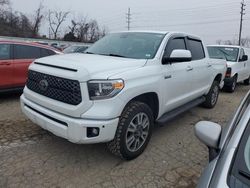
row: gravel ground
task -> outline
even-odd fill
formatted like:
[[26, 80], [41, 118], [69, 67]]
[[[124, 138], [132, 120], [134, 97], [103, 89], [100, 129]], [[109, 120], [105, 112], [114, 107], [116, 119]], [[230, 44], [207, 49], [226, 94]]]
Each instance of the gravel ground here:
[[194, 108], [179, 116], [165, 126], [155, 128], [152, 138], [145, 152], [139, 157], [132, 161], [123, 161], [115, 157], [107, 151], [105, 144], [85, 145], [77, 145], [55, 136], [43, 130], [25, 118], [20, 110], [19, 99], [19, 94], [0, 95], [0, 187], [90, 187], [176, 187], [180, 188], [185, 187], [195, 187], [199, 177], [208, 160], [208, 155], [206, 147], [195, 138], [193, 128], [196, 123], [201, 120], [211, 120], [224, 126], [228, 121], [244, 96], [250, 88], [242, 85], [239, 85], [235, 93], [231, 94], [222, 92], [216, 107], [210, 110], [199, 107]]

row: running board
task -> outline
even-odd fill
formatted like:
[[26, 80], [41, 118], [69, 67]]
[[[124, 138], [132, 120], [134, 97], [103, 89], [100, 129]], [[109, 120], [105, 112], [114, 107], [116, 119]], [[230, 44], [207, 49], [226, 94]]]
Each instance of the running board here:
[[171, 111], [164, 114], [155, 122], [159, 124], [159, 125], [163, 125], [167, 122], [171, 120], [177, 116], [178, 115], [194, 107], [199, 105], [205, 101], [205, 97], [201, 97], [199, 98], [194, 100], [179, 107]]

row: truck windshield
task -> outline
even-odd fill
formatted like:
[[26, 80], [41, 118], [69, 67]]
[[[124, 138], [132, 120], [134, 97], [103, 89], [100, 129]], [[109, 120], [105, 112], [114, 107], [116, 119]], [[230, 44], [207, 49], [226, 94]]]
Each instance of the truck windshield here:
[[96, 54], [110, 56], [121, 57], [125, 58], [146, 59], [150, 59], [154, 58], [157, 51], [165, 35], [164, 34], [152, 33], [126, 32], [128, 33], [116, 33], [110, 34], [98, 41], [85, 51], [85, 53], [92, 54]]
[[238, 48], [230, 47], [209, 47], [211, 46], [207, 47], [210, 58], [221, 59], [226, 59], [228, 61], [236, 62], [238, 57], [239, 50]]

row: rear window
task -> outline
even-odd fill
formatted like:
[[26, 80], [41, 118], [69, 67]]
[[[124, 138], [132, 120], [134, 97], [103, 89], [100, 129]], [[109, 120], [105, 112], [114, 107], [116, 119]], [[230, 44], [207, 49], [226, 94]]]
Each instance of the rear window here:
[[6, 60], [10, 59], [10, 45], [8, 44], [0, 44], [0, 60]]
[[14, 59], [35, 59], [40, 57], [40, 48], [31, 46], [23, 45], [14, 45]]
[[205, 54], [202, 43], [200, 40], [188, 39], [189, 48], [188, 46], [188, 48], [191, 52], [192, 56], [192, 60], [199, 60], [205, 58]]

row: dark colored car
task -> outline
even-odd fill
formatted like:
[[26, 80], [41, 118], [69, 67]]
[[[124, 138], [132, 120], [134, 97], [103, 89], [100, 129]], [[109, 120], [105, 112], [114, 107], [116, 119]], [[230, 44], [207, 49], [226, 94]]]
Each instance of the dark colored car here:
[[35, 59], [48, 56], [62, 53], [52, 47], [34, 43], [23, 42], [5, 41], [0, 41], [0, 92], [5, 92], [11, 90], [19, 90], [23, 88], [25, 84], [27, 76], [28, 68], [29, 66]]

